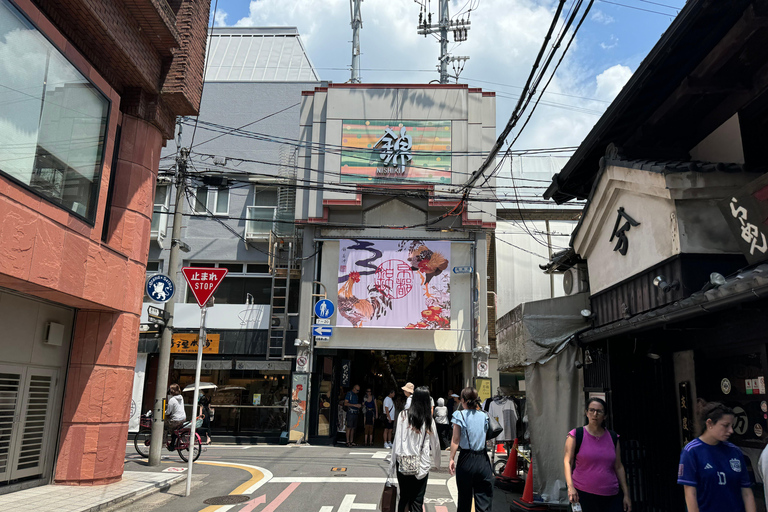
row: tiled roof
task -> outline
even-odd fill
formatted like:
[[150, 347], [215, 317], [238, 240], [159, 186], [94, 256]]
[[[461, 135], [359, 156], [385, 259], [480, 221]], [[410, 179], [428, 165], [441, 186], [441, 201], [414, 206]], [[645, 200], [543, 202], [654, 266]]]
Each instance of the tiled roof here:
[[754, 267], [747, 269], [727, 278], [724, 284], [710, 290], [695, 292], [690, 296], [666, 306], [600, 327], [591, 330], [581, 334], [580, 338], [586, 342], [605, 338], [610, 336], [657, 327], [663, 324], [684, 320], [700, 315], [727, 308], [742, 302], [768, 297], [768, 264], [761, 264]]
[[208, 82], [316, 82], [320, 80], [304, 48], [297, 29], [293, 27], [263, 28], [259, 27], [233, 28], [214, 28], [211, 32], [208, 47], [208, 60], [205, 79]]
[[697, 172], [706, 173], [717, 171], [731, 173], [747, 171], [744, 165], [732, 163], [716, 163], [692, 161], [663, 161], [636, 159], [625, 159], [621, 157], [613, 158], [605, 157], [604, 165], [613, 165], [628, 168], [636, 169], [665, 174], [674, 173]]

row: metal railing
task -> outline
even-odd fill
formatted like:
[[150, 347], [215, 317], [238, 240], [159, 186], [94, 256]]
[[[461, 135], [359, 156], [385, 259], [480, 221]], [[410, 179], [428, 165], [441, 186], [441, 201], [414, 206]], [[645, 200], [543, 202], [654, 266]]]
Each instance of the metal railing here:
[[245, 231], [245, 236], [246, 240], [268, 240], [274, 228], [274, 223], [276, 216], [277, 208], [273, 206], [248, 206], [247, 209]]
[[150, 236], [151, 240], [161, 243], [165, 239], [167, 231], [169, 207], [164, 204], [154, 204], [153, 213], [151, 224], [151, 231]]

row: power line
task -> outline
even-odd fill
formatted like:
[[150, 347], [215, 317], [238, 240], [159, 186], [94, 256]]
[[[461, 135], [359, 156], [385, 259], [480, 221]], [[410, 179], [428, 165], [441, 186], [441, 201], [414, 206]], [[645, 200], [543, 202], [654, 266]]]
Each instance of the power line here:
[[603, 3], [619, 6], [636, 10], [651, 13], [662, 15], [668, 17], [673, 17], [676, 15], [674, 14], [661, 12], [638, 7], [619, 3], [607, 0], [597, 0]]

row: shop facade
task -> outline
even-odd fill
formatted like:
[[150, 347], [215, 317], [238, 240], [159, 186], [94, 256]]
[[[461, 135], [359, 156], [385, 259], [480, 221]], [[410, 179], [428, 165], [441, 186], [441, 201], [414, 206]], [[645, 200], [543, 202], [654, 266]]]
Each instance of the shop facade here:
[[[577, 361], [583, 366], [584, 396], [605, 396], [611, 410], [607, 424], [621, 435], [622, 456], [635, 511], [676, 511], [684, 508], [683, 488], [675, 482], [681, 449], [699, 434], [698, 412], [704, 402], [721, 402], [734, 409], [736, 420], [731, 441], [744, 451], [759, 510], [764, 508], [762, 481], [754, 468], [766, 442], [765, 350], [764, 323], [768, 286], [764, 221], [768, 216], [765, 200], [766, 159], [759, 138], [768, 115], [763, 99], [768, 95], [768, 84], [753, 73], [766, 64], [765, 55], [747, 65], [742, 57], [760, 46], [766, 28], [753, 26], [754, 2], [739, 2], [729, 5], [689, 2], [545, 193], [559, 203], [575, 198], [588, 200], [584, 213], [571, 238], [571, 251], [552, 267], [583, 265], [589, 293], [588, 328], [576, 337], [580, 350]], [[753, 84], [744, 94], [716, 86], [726, 68], [729, 79]]]
[[200, 101], [203, 60], [194, 49], [204, 48], [209, 2], [182, 1], [162, 13], [154, 6], [125, 5], [109, 2], [54, 4], [4, 0], [0, 4], [0, 80], [3, 108], [0, 115], [0, 214], [4, 226], [0, 232], [0, 327], [4, 331], [1, 386], [3, 423], [0, 432], [0, 494], [41, 484], [89, 485], [110, 483], [121, 480], [130, 404], [130, 388], [135, 362], [142, 288], [152, 212], [151, 204], [162, 143], [173, 135], [173, 117], [195, 114]]
[[[297, 190], [296, 220], [303, 228], [304, 253], [316, 255], [302, 263], [297, 369], [293, 377], [313, 374], [306, 397], [294, 387], [291, 395], [300, 397], [292, 415], [290, 439], [297, 442], [309, 436], [328, 439], [336, 436], [338, 404], [352, 385], [369, 386], [378, 398], [408, 382], [429, 386], [435, 399], [470, 384], [479, 371], [488, 376], [487, 276], [487, 230], [494, 228], [495, 206], [489, 194], [478, 189], [464, 202], [456, 190], [481, 163], [495, 140], [494, 95], [460, 85], [340, 85], [316, 88], [302, 93], [301, 130], [305, 150], [299, 152], [299, 179], [324, 186]], [[313, 307], [323, 297], [335, 304], [335, 313], [327, 318], [317, 317]], [[312, 326], [326, 325], [332, 333], [324, 336]]]

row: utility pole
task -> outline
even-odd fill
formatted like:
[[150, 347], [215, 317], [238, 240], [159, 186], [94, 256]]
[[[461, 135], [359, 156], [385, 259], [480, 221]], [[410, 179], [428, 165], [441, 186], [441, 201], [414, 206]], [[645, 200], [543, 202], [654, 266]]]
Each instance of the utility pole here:
[[[149, 459], [149, 466], [155, 466], [160, 465], [164, 433], [164, 404], [167, 394], [171, 347], [174, 320], [175, 298], [165, 304], [165, 310], [169, 319], [165, 328], [162, 333], [160, 344], [151, 435]], [[169, 262], [167, 273], [177, 287], [178, 276], [180, 269], [181, 232], [183, 215], [182, 199], [185, 187], [187, 162], [190, 151], [186, 148], [181, 148], [177, 157], [175, 177], [176, 191]], [[195, 415], [196, 407], [193, 403], [193, 422]]]
[[353, 30], [352, 51], [351, 76], [350, 81], [352, 83], [361, 83], [360, 72], [360, 30], [362, 27], [362, 19], [360, 11], [362, 0], [350, 0], [351, 25]]
[[[469, 18], [451, 21], [449, 14], [449, 0], [439, 0], [439, 9], [440, 13], [438, 25], [433, 25], [431, 21], [431, 12], [427, 13], [423, 4], [419, 17], [419, 21], [417, 34], [426, 36], [432, 34], [440, 34], [440, 53], [438, 69], [440, 74], [440, 84], [447, 84], [449, 80], [448, 67], [449, 62], [460, 62], [463, 70], [463, 63], [470, 57], [462, 56], [451, 56], [448, 51], [448, 32], [453, 30], [455, 42], [461, 42], [466, 41], [470, 23]], [[455, 78], [458, 79], [458, 74], [461, 70], [459, 69]]]

